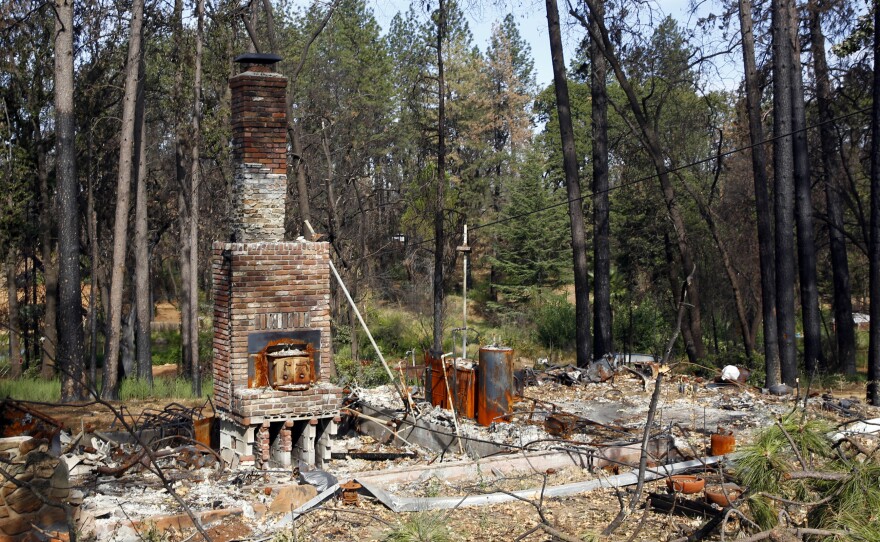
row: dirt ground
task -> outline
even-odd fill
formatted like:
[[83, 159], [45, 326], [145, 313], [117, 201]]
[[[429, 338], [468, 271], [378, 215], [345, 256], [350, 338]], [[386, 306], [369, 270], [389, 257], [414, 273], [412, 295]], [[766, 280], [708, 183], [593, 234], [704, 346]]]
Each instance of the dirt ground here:
[[[356, 540], [370, 542], [383, 540], [392, 526], [407, 520], [408, 514], [395, 514], [379, 503], [364, 498], [357, 507], [343, 505], [339, 502], [328, 501], [323, 507], [301, 518], [289, 533], [296, 532], [297, 539], [304, 541]], [[429, 512], [447, 526], [454, 540], [484, 542], [511, 541], [524, 534], [540, 522], [536, 507], [524, 502], [513, 502], [498, 505]], [[578, 539], [590, 540], [589, 535], [598, 535], [618, 513], [619, 507], [616, 491], [608, 489], [571, 497], [548, 499], [544, 502], [543, 511], [549, 522], [559, 530]], [[649, 512], [639, 509], [614, 533], [613, 540], [627, 540], [640, 528], [633, 540], [654, 542], [674, 538], [681, 532], [690, 532], [700, 525], [701, 521]], [[532, 542], [555, 540], [540, 530], [521, 539]], [[646, 483], [646, 491], [666, 491], [664, 482]]]

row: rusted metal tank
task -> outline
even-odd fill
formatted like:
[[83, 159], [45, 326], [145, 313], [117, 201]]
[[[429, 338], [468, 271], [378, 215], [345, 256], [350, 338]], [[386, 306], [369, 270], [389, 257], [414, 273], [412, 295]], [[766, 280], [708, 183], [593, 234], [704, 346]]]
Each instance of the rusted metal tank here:
[[[473, 363], [468, 361], [458, 360], [455, 365], [454, 372], [454, 381], [450, 382], [451, 387], [454, 386], [454, 404], [456, 412], [459, 416], [471, 419], [475, 418], [476, 408], [476, 389], [477, 373]], [[453, 369], [451, 365], [447, 365], [447, 373]]]
[[479, 349], [479, 372], [477, 382], [477, 423], [486, 427], [494, 421], [501, 421], [504, 416], [510, 414], [514, 399], [513, 356], [513, 351], [510, 347], [496, 346], [486, 346]]
[[426, 380], [425, 387], [431, 404], [443, 408], [448, 408], [446, 384], [444, 378], [442, 363], [441, 354], [436, 354], [430, 351], [425, 351]]

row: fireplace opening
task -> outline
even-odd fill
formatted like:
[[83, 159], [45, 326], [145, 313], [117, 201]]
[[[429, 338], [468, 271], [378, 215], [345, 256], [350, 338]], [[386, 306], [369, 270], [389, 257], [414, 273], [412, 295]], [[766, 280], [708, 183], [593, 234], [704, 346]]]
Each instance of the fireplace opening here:
[[268, 383], [272, 388], [283, 391], [307, 390], [316, 379], [313, 369], [315, 350], [309, 342], [283, 339], [272, 341], [264, 350], [262, 354], [268, 375]]

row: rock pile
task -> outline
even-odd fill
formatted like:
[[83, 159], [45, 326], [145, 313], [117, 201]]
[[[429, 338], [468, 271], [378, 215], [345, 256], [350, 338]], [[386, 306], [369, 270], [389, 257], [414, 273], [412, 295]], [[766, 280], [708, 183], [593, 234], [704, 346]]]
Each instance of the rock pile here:
[[71, 492], [66, 463], [48, 453], [49, 444], [46, 440], [27, 437], [0, 438], [0, 510], [0, 536], [1, 541], [25, 540], [35, 532], [67, 531], [67, 515], [64, 507], [68, 505]]

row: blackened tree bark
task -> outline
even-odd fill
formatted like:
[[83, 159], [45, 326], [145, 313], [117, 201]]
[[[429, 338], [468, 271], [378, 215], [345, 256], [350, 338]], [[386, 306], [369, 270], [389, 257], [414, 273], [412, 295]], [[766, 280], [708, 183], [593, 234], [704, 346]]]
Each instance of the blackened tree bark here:
[[135, 144], [137, 168], [136, 172], [135, 189], [134, 255], [135, 259], [134, 282], [135, 317], [134, 322], [136, 375], [147, 383], [152, 387], [152, 360], [150, 324], [151, 320], [150, 264], [149, 256], [147, 174], [145, 106], [145, 94], [144, 83], [145, 75], [143, 54], [141, 55], [136, 110]]
[[193, 88], [194, 96], [192, 120], [191, 173], [190, 179], [189, 224], [190, 265], [189, 287], [190, 331], [191, 372], [193, 397], [201, 397], [201, 373], [199, 355], [198, 281], [198, 236], [199, 214], [199, 186], [201, 182], [200, 142], [201, 136], [201, 117], [202, 113], [201, 102], [202, 66], [205, 0], [197, 0], [197, 25]]
[[791, 64], [791, 94], [793, 139], [792, 144], [794, 168], [797, 238], [798, 265], [804, 338], [804, 348], [805, 370], [811, 376], [818, 366], [826, 366], [821, 347], [821, 321], [819, 313], [818, 294], [811, 186], [811, 180], [807, 138], [803, 82], [800, 59], [799, 30], [797, 10], [794, 2], [788, 2]]
[[55, 48], [56, 165], [59, 233], [58, 237], [59, 273], [58, 338], [57, 363], [62, 372], [61, 402], [78, 400], [84, 397], [83, 380], [83, 364], [84, 363], [80, 266], [78, 187], [75, 158], [75, 121], [73, 107], [74, 78], [73, 73], [73, 0], [56, 0], [54, 6], [56, 15]]
[[[600, 11], [595, 0], [584, 0], [595, 23], [591, 25], [581, 13], [571, 9], [571, 14], [578, 19], [582, 26], [590, 31], [590, 36], [599, 46], [626, 97], [641, 134], [642, 139], [658, 178], [669, 218], [672, 223], [683, 277], [692, 276], [695, 265], [686, 226], [669, 173], [670, 168], [662, 149], [659, 136], [635, 90], [625, 73], [611, 41], [603, 19], [596, 16]], [[689, 358], [693, 361], [705, 357], [705, 350], [703, 342], [699, 288], [695, 275], [689, 289], [692, 302], [689, 313], [689, 329], [681, 331], [685, 339]], [[678, 280], [671, 280], [673, 294]]]
[[586, 238], [580, 183], [571, 117], [570, 104], [562, 45], [557, 0], [546, 0], [546, 6], [556, 99], [563, 153], [563, 163], [568, 200], [568, 206], [571, 228], [575, 289], [577, 366], [582, 367], [589, 365], [592, 360], [588, 273], [588, 267], [586, 253]]
[[41, 256], [44, 270], [45, 308], [42, 334], [46, 339], [41, 346], [42, 353], [41, 372], [41, 377], [45, 379], [52, 379], [55, 374], [56, 345], [58, 340], [57, 327], [58, 266], [53, 254], [53, 241], [52, 236], [54, 225], [53, 219], [56, 215], [54, 201], [49, 186], [49, 173], [47, 164], [45, 144], [42, 139], [41, 131], [38, 126], [36, 130], [39, 141], [37, 145], [38, 162], [37, 173], [40, 195], [40, 234]]
[[446, 35], [447, 16], [445, 0], [439, 0], [437, 10], [434, 15], [437, 28], [436, 45], [437, 62], [438, 106], [438, 126], [437, 175], [435, 191], [434, 226], [434, 271], [432, 279], [433, 293], [433, 351], [439, 355], [442, 351], [443, 315], [444, 292], [443, 287], [443, 262], [445, 242], [444, 219], [445, 186], [446, 180], [446, 151], [445, 80], [443, 50], [443, 46]]
[[765, 147], [761, 143], [764, 139], [760, 104], [761, 88], [756, 67], [754, 34], [749, 0], [739, 0], [739, 14], [745, 77], [746, 100], [749, 128], [753, 177], [755, 199], [761, 285], [762, 314], [764, 337], [764, 352], [766, 372], [765, 384], [769, 386], [779, 384], [779, 354], [777, 333], [775, 272], [773, 258], [773, 233], [771, 221], [771, 208], [767, 185]]
[[[95, 209], [94, 186], [94, 175], [89, 177], [87, 193], [87, 229], [89, 242], [90, 262], [90, 288], [88, 318], [89, 340], [88, 385], [97, 390], [97, 342], [98, 330], [97, 314], [99, 259], [99, 253], [97, 227], [97, 214]], [[89, 149], [91, 153], [91, 143]]]
[[109, 335], [104, 365], [102, 395], [103, 400], [118, 400], [119, 376], [119, 358], [121, 335], [122, 298], [124, 286], [131, 180], [133, 165], [135, 121], [135, 111], [138, 75], [141, 52], [141, 41], [144, 7], [144, 0], [134, 0], [132, 6], [130, 35], [127, 59], [123, 103], [123, 111], [120, 141], [120, 156], [118, 168], [117, 191], [113, 244], [109, 312]]
[[837, 179], [842, 173], [833, 125], [832, 98], [830, 79], [825, 50], [825, 40], [821, 23], [822, 12], [817, 0], [811, 0], [808, 5], [810, 12], [810, 40], [816, 86], [816, 94], [820, 123], [819, 129], [823, 172], [823, 181], [825, 190], [833, 285], [833, 307], [836, 326], [836, 357], [839, 368], [847, 375], [852, 376], [856, 375], [855, 352], [855, 335], [852, 323], [852, 308], [850, 279], [842, 207]]
[[179, 306], [181, 322], [181, 345], [180, 374], [187, 378], [192, 372], [192, 350], [187, 346], [191, 344], [190, 336], [191, 330], [190, 318], [192, 313], [190, 306], [191, 297], [189, 292], [190, 258], [189, 209], [188, 205], [190, 185], [187, 181], [186, 169], [185, 126], [184, 120], [183, 75], [184, 66], [183, 59], [184, 36], [183, 23], [183, 0], [175, 0], [172, 25], [174, 34], [174, 54], [177, 67], [172, 92], [175, 109], [174, 113], [175, 135], [175, 174], [178, 191], [178, 202], [179, 254], [181, 285], [179, 296]]
[[[595, 41], [591, 39], [589, 48], [591, 72], [590, 87], [592, 103], [591, 111], [593, 190], [594, 250], [594, 339], [593, 358], [597, 359], [613, 350], [611, 295], [610, 277], [611, 272], [609, 197], [608, 193], [609, 183], [608, 173], [607, 100], [606, 84], [607, 74], [606, 63], [599, 46]], [[604, 17], [604, 1], [598, 0], [596, 17]], [[589, 17], [594, 27], [594, 34], [599, 35], [598, 25]]]
[[873, 43], [874, 64], [872, 96], [873, 100], [871, 118], [872, 139], [871, 146], [871, 182], [869, 270], [870, 314], [868, 366], [866, 397], [869, 403], [876, 406], [880, 405], [880, 1], [873, 1], [874, 16]]
[[15, 379], [21, 376], [22, 368], [21, 364], [19, 312], [17, 278], [17, 253], [15, 249], [10, 248], [4, 263], [7, 283], [7, 303], [9, 318], [8, 324], [9, 348], [10, 378]]
[[774, 111], [773, 122], [774, 134], [773, 159], [775, 190], [775, 257], [777, 296], [777, 329], [780, 354], [780, 371], [781, 381], [793, 387], [797, 376], [797, 365], [795, 337], [795, 311], [794, 286], [796, 278], [794, 268], [794, 191], [793, 173], [791, 96], [792, 60], [789, 25], [790, 21], [788, 7], [791, 0], [772, 0], [773, 103]]

